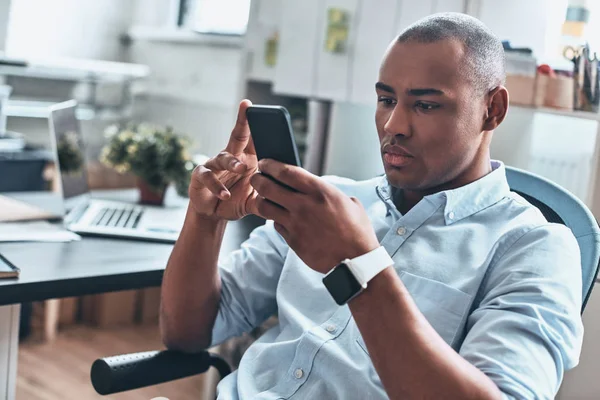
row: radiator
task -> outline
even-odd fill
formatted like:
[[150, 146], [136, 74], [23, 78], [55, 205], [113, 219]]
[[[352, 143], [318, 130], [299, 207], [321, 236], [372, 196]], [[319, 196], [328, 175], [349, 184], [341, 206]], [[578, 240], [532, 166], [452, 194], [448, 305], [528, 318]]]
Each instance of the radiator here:
[[551, 157], [543, 156], [532, 156], [528, 170], [544, 177], [552, 181], [566, 189], [572, 193], [585, 203], [589, 194], [589, 185], [591, 176], [592, 158], [592, 154], [580, 154], [578, 158], [570, 157], [562, 157], [555, 155]]

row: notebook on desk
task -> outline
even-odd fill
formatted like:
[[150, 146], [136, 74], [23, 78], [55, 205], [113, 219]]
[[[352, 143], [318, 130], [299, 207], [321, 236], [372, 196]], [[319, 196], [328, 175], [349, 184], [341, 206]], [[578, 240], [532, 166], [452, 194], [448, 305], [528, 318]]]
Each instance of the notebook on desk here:
[[15, 266], [0, 254], [0, 279], [11, 278], [15, 278], [19, 277], [20, 269]]
[[6, 196], [0, 195], [0, 222], [13, 222], [37, 220], [45, 220], [54, 218], [56, 216], [39, 207], [36, 207], [25, 202]]

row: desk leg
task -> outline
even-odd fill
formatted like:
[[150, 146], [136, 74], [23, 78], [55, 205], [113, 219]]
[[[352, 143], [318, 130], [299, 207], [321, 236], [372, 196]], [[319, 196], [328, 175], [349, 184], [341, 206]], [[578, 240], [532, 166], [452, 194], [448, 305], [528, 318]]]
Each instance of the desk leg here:
[[14, 305], [0, 306], [0, 399], [13, 400], [15, 399], [17, 371], [18, 347], [19, 337], [18, 339], [20, 314], [20, 304]]

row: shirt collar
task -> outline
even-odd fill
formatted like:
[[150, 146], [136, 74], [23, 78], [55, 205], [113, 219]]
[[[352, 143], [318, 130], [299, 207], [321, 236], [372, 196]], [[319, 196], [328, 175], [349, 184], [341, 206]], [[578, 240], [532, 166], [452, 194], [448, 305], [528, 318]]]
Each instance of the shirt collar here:
[[[505, 167], [503, 163], [499, 161], [492, 160], [491, 165], [492, 171], [483, 177], [471, 183], [461, 187], [432, 194], [424, 197], [424, 199], [435, 204], [443, 204], [445, 221], [447, 226], [448, 225], [470, 216], [494, 204], [506, 196], [507, 196], [510, 190], [506, 177]], [[388, 207], [388, 212], [398, 212], [393, 203], [391, 197], [391, 188], [384, 174], [376, 189], [378, 194]], [[391, 206], [394, 210], [389, 210]]]

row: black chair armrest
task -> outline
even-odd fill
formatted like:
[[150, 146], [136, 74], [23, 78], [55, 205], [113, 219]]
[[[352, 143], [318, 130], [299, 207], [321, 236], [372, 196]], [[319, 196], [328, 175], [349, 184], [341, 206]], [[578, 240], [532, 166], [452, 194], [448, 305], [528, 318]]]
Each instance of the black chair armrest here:
[[91, 381], [96, 392], [102, 395], [107, 395], [158, 384], [203, 373], [213, 366], [218, 370], [222, 378], [231, 372], [229, 365], [217, 355], [205, 351], [200, 353], [191, 354], [173, 351], [165, 350], [127, 354], [97, 359], [91, 367]]

